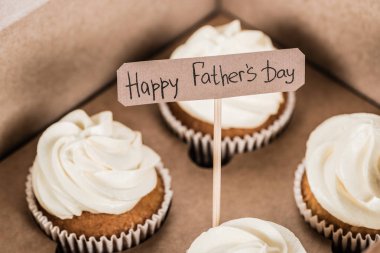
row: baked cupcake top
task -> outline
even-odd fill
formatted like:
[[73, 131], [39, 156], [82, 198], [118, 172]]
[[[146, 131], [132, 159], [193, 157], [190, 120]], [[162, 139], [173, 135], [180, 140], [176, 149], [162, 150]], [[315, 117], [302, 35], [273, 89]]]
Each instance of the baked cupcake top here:
[[311, 190], [315, 197], [322, 207], [332, 215], [344, 222], [353, 226], [364, 227], [374, 229], [380, 229], [380, 116], [374, 114], [364, 113], [358, 113], [335, 116], [327, 120], [317, 127], [311, 134], [307, 143], [307, 148], [305, 162], [307, 176]]
[[[271, 39], [261, 31], [251, 30], [242, 30], [239, 20], [236, 20], [228, 24], [219, 27], [203, 26], [198, 30], [182, 45], [177, 48], [171, 55], [171, 59], [180, 58], [210, 56], [274, 50]], [[277, 113], [284, 98], [283, 93], [272, 93], [268, 94], [263, 94], [228, 98], [222, 99], [222, 128], [226, 129], [231, 128], [254, 128], [259, 126], [266, 122], [269, 117]], [[177, 102], [182, 109], [192, 116], [208, 123], [212, 124], [214, 119], [213, 114], [213, 100], [200, 100], [196, 101], [183, 101]]]
[[39, 203], [47, 212], [61, 219], [66, 219], [81, 215], [84, 210], [93, 213], [119, 214], [130, 210], [146, 195], [155, 188], [157, 181], [155, 166], [160, 162], [160, 158], [153, 150], [142, 144], [141, 134], [130, 129], [118, 122], [114, 121], [111, 112], [105, 111], [90, 117], [82, 110], [77, 110], [70, 113], [46, 129], [38, 141], [36, 158], [33, 165], [32, 172], [33, 191]]
[[188, 253], [223, 253], [231, 252], [270, 253], [304, 253], [306, 252], [300, 242], [291, 231], [275, 223], [253, 218], [243, 218], [241, 219], [231, 220], [217, 227], [212, 228], [200, 235], [191, 245], [187, 252]]

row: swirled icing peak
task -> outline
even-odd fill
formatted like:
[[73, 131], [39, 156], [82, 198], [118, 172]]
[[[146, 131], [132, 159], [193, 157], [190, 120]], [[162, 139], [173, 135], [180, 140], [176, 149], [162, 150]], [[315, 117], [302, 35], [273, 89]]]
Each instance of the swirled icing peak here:
[[243, 219], [232, 220], [210, 229], [206, 232], [202, 233], [191, 245], [187, 252], [188, 253], [305, 253], [304, 249], [299, 241], [291, 231], [281, 226], [271, 222], [253, 218], [241, 218]]
[[305, 160], [307, 175], [311, 190], [321, 206], [334, 216], [347, 224], [375, 229], [380, 229], [380, 116], [374, 114], [364, 113], [355, 113], [335, 116], [327, 120], [317, 127], [311, 134], [307, 143], [307, 148]]
[[[183, 58], [221, 55], [275, 50], [270, 38], [261, 31], [253, 30], [242, 30], [239, 20], [235, 20], [228, 24], [219, 27], [205, 26], [196, 31], [184, 44], [180, 46], [172, 53], [171, 58]], [[284, 100], [283, 93], [271, 93], [264, 94], [227, 98], [222, 100], [222, 128], [226, 129], [231, 128], [254, 128], [263, 124], [272, 115], [277, 113], [281, 104]], [[182, 101], [178, 102], [179, 106], [186, 112], [194, 117], [211, 124], [213, 123], [213, 100], [198, 100], [196, 101]]]
[[80, 215], [84, 211], [96, 213], [119, 214], [128, 211], [134, 207], [142, 197], [146, 195], [155, 188], [157, 180], [155, 165], [160, 161], [160, 157], [152, 150], [142, 144], [141, 134], [130, 129], [120, 123], [113, 120], [112, 113], [108, 111], [102, 112], [91, 117], [82, 110], [77, 110], [70, 113], [46, 129], [40, 138], [37, 147], [37, 155], [33, 165], [32, 172], [33, 191], [39, 203], [45, 210], [59, 218], [65, 219]]

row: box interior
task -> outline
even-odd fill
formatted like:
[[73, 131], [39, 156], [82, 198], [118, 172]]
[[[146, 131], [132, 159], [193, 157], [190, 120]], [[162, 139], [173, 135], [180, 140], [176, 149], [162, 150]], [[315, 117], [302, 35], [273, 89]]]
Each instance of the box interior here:
[[265, 32], [284, 47], [298, 47], [304, 52], [309, 62], [319, 69], [376, 106], [380, 105], [380, 90], [377, 85], [380, 75], [380, 51], [378, 44], [380, 33], [380, 2], [368, 0], [347, 2], [322, 0], [317, 2], [294, 0], [287, 1], [241, 0], [165, 0], [153, 3], [147, 0], [105, 2], [101, 0], [74, 2], [68, 2], [64, 0], [51, 0], [25, 1], [21, 4], [5, 0], [0, 11], [0, 72], [1, 88], [0, 99], [2, 106], [0, 110], [0, 160], [4, 158], [30, 140], [45, 128], [69, 111], [87, 101], [111, 84], [115, 77], [115, 70], [124, 62], [145, 59], [180, 35], [217, 13], [240, 19], [250, 26]]
[[[292, 120], [283, 133], [268, 146], [256, 151], [235, 156], [222, 170], [222, 201], [221, 214], [222, 222], [235, 218], [254, 217], [273, 221], [286, 227], [294, 232], [309, 253], [331, 252], [329, 241], [318, 234], [305, 223], [298, 212], [293, 196], [293, 182], [295, 169], [304, 157], [306, 141], [311, 131], [320, 123], [329, 117], [338, 114], [360, 112], [379, 113], [379, 108], [340, 82], [324, 73], [313, 65], [306, 64], [306, 85], [297, 92], [296, 106]], [[116, 86], [114, 82], [78, 106], [91, 114], [104, 110], [112, 110], [115, 119], [135, 130], [141, 131], [144, 143], [157, 151], [166, 167], [170, 169], [174, 194], [171, 210], [162, 228], [152, 238], [127, 252], [184, 252], [196, 237], [211, 226], [212, 171], [198, 167], [188, 158], [188, 147], [171, 132], [160, 116], [157, 105], [124, 107], [116, 101]], [[43, 232], [39, 230], [27, 208], [24, 194], [26, 177], [36, 155], [37, 136], [12, 153], [0, 163], [0, 198], [2, 205], [0, 209], [0, 232], [1, 236], [0, 243], [2, 252], [53, 252], [56, 248], [56, 244], [47, 238]], [[198, 27], [205, 24], [217, 25], [226, 23], [234, 19], [229, 15], [217, 14], [196, 25], [185, 34], [173, 41], [154, 56], [146, 59], [163, 59], [168, 57], [174, 48], [185, 41], [188, 35]], [[75, 103], [69, 106], [70, 110]]]

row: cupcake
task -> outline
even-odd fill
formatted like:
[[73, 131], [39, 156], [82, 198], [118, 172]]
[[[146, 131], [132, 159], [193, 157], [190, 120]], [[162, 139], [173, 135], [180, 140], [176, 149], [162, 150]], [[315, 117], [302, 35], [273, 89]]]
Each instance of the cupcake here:
[[291, 231], [284, 227], [271, 222], [253, 218], [244, 218], [240, 219], [232, 220], [210, 229], [198, 236], [187, 251], [187, 253], [217, 253], [228, 252], [273, 253], [306, 253], [306, 252], [299, 240]]
[[[295, 93], [270, 93], [255, 95], [235, 97], [222, 99], [222, 159], [225, 163], [233, 154], [251, 151], [265, 145], [284, 127], [289, 120], [294, 108], [295, 100]], [[239, 21], [236, 20], [228, 24], [219, 27], [205, 26], [196, 31], [185, 43], [177, 48], [171, 55], [172, 59], [180, 58], [210, 56], [276, 50], [269, 37], [260, 31], [252, 30], [242, 30]], [[212, 166], [212, 144], [214, 113], [214, 108], [213, 100], [198, 100], [196, 101], [183, 101], [160, 104], [161, 113], [168, 124], [180, 138], [190, 145], [190, 154], [196, 163], [206, 166]]]
[[89, 117], [83, 110], [77, 110], [70, 113], [46, 129], [38, 141], [36, 157], [27, 180], [26, 189], [28, 206], [35, 219], [45, 233], [54, 240], [58, 242], [65, 251], [84, 252], [109, 252], [120, 251], [138, 244], [150, 236], [159, 228], [167, 213], [171, 200], [170, 177], [167, 169], [162, 166], [159, 155], [148, 147], [142, 144], [141, 134], [130, 129], [121, 123], [113, 120], [112, 113], [107, 111]]
[[364, 249], [374, 242], [380, 239], [380, 116], [367, 113], [350, 114], [334, 116], [321, 124], [312, 132], [307, 143], [306, 155], [303, 163], [299, 165], [296, 175], [294, 189], [297, 204], [306, 221], [326, 237], [332, 239], [335, 245], [344, 250], [352, 251]]

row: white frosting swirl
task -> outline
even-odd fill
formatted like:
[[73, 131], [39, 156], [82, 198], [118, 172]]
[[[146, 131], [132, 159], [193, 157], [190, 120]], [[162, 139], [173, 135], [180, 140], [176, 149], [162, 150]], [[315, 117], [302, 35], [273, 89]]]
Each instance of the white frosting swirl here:
[[308, 180], [312, 192], [322, 207], [335, 217], [344, 222], [351, 225], [364, 227], [374, 229], [380, 229], [380, 116], [374, 114], [364, 113], [341, 115], [335, 116], [325, 121], [312, 132], [307, 143], [307, 149], [305, 161]]
[[[270, 38], [261, 31], [253, 30], [241, 30], [240, 21], [236, 20], [223, 26], [213, 27], [208, 25], [203, 27], [198, 30], [188, 39], [186, 43], [180, 46], [172, 53], [171, 58], [185, 58], [243, 53], [274, 50], [275, 48], [272, 43]], [[222, 100], [222, 128], [226, 129], [231, 128], [254, 128], [259, 126], [264, 123], [272, 115], [277, 113], [281, 104], [284, 100], [283, 93], [271, 93], [269, 94], [264, 94], [227, 98]], [[196, 101], [184, 101], [178, 102], [179, 106], [190, 115], [206, 122], [212, 124], [214, 119], [213, 112], [213, 100], [200, 100]]]
[[37, 154], [32, 171], [33, 191], [40, 205], [48, 212], [62, 219], [66, 219], [81, 215], [82, 211], [87, 211], [93, 213], [119, 214], [131, 210], [141, 199], [155, 188], [157, 181], [155, 166], [161, 159], [152, 149], [142, 145], [141, 134], [131, 130], [122, 124], [113, 120], [111, 112], [105, 111], [90, 117], [83, 110], [77, 110], [70, 113], [49, 127], [40, 137], [37, 148]]
[[210, 229], [206, 232], [202, 233], [191, 245], [187, 252], [188, 253], [304, 253], [306, 252], [300, 242], [291, 231], [281, 226], [271, 222], [253, 218], [243, 218], [226, 222], [219, 226]]

